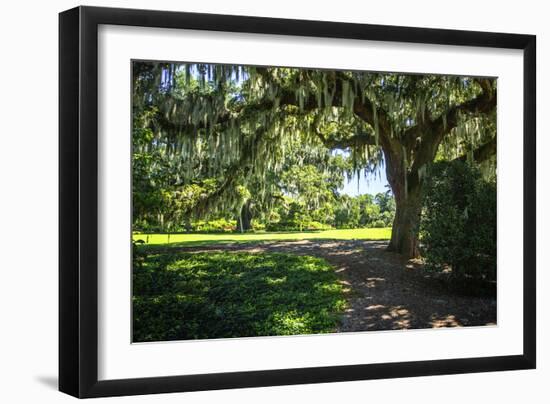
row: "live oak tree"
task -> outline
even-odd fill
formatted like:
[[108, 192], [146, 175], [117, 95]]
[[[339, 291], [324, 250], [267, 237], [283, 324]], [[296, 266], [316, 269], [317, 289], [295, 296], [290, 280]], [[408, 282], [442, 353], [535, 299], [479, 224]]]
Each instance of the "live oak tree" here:
[[[312, 69], [183, 63], [160, 63], [134, 62], [133, 100], [134, 120], [152, 133], [149, 142], [134, 143], [134, 153], [160, 153], [174, 172], [174, 181], [189, 185], [201, 178], [215, 178], [216, 189], [207, 193], [191, 208], [195, 212], [242, 209], [252, 198], [261, 204], [268, 204], [279, 191], [273, 179], [282, 173], [287, 156], [299, 149], [323, 171], [340, 170], [350, 177], [355, 174], [369, 175], [384, 169], [395, 199], [396, 209], [389, 249], [410, 257], [418, 255], [418, 227], [421, 211], [421, 197], [426, 169], [436, 159], [466, 159], [479, 162], [494, 158], [496, 151], [496, 80], [488, 78], [320, 70]], [[337, 149], [348, 153], [351, 164], [337, 168], [331, 167], [330, 160]], [[243, 187], [248, 188], [251, 198], [243, 198]], [[254, 183], [254, 192], [247, 187]]]

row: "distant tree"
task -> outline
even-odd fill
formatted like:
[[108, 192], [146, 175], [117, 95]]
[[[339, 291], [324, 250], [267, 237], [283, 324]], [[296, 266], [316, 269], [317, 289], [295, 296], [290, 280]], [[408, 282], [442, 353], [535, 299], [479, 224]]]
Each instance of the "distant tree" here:
[[384, 193], [377, 193], [374, 198], [375, 203], [380, 207], [380, 212], [383, 213], [385, 212], [394, 213], [396, 209], [395, 200], [390, 190], [389, 190]]
[[360, 206], [359, 202], [357, 198], [353, 198], [347, 195], [342, 195], [335, 211], [335, 222], [337, 227], [342, 228], [355, 228], [359, 226], [360, 217], [361, 215]]

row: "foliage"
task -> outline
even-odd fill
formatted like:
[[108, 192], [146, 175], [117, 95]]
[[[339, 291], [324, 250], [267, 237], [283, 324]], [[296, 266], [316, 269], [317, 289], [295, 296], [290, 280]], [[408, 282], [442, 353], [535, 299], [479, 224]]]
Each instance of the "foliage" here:
[[219, 219], [207, 221], [198, 221], [192, 223], [192, 231], [196, 232], [213, 233], [223, 233], [232, 232], [236, 230], [237, 224], [235, 220], [228, 220], [224, 218]]
[[435, 163], [430, 170], [424, 195], [424, 211], [421, 223], [421, 238], [424, 246], [426, 262], [429, 268], [439, 271], [449, 268], [453, 279], [459, 281], [496, 281], [496, 182], [484, 180], [479, 169], [468, 162], [458, 161]]
[[382, 220], [378, 219], [372, 223], [372, 227], [375, 228], [382, 228], [388, 225]]
[[331, 225], [309, 220], [305, 220], [301, 221], [289, 221], [273, 223], [268, 223], [264, 230], [270, 232], [291, 232], [314, 231], [328, 230], [333, 229]]
[[354, 197], [350, 197], [346, 195], [341, 196], [335, 210], [335, 216], [334, 223], [337, 228], [379, 227], [389, 227], [392, 225], [395, 213], [395, 204], [394, 199], [389, 191], [385, 193], [377, 193], [374, 197], [368, 194], [365, 194]]
[[339, 316], [345, 307], [342, 285], [338, 281], [333, 268], [324, 259], [289, 254], [207, 253], [175, 253], [149, 254], [143, 266], [134, 267], [133, 278], [133, 338], [135, 342], [255, 336], [307, 334], [334, 332]]
[[[373, 175], [385, 167], [397, 203], [395, 209], [412, 213], [400, 216], [399, 226], [411, 226], [419, 206], [407, 204], [408, 195], [418, 195], [426, 167], [435, 159], [450, 159], [462, 156], [472, 160], [485, 160], [496, 153], [496, 79], [431, 75], [418, 75], [192, 63], [133, 62], [133, 174], [134, 224], [137, 229], [154, 228], [169, 232], [197, 220], [224, 219], [237, 221], [240, 232], [249, 231], [258, 223], [269, 228], [274, 223], [280, 223], [279, 227], [304, 229], [311, 222], [340, 227], [359, 227], [393, 223], [392, 209], [384, 208], [386, 200], [375, 201], [380, 208], [379, 218], [371, 205], [365, 211], [361, 201], [347, 201], [337, 193], [344, 179], [360, 174]], [[268, 220], [274, 210], [281, 217], [278, 222]], [[399, 246], [416, 243], [399, 242]], [[396, 235], [410, 233], [395, 231]]]

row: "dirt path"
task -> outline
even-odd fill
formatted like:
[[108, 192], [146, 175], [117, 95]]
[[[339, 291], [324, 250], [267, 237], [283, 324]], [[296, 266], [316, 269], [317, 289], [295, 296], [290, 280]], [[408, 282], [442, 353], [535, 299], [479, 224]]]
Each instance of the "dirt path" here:
[[181, 251], [213, 251], [211, 250], [250, 252], [291, 252], [297, 254], [323, 257], [335, 267], [340, 280], [346, 288], [349, 305], [338, 331], [357, 331], [487, 325], [496, 323], [496, 299], [464, 296], [449, 292], [435, 279], [427, 274], [418, 263], [402, 260], [399, 255], [385, 251], [386, 241], [340, 240], [303, 240], [299, 241], [266, 242], [259, 244], [243, 244], [196, 247], [182, 247]]

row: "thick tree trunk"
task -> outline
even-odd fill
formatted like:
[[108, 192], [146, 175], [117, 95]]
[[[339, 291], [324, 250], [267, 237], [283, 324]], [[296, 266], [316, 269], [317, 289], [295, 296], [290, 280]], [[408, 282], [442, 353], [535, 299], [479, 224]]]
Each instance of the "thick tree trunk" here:
[[189, 216], [188, 215], [185, 219], [184, 223], [185, 229], [186, 232], [189, 233], [192, 231], [192, 225], [191, 220]]
[[386, 155], [387, 162], [386, 169], [388, 181], [392, 189], [394, 195], [396, 206], [396, 211], [392, 229], [392, 233], [390, 242], [388, 246], [388, 250], [400, 253], [406, 258], [414, 258], [419, 256], [419, 241], [418, 237], [421, 209], [421, 194], [422, 182], [417, 172], [411, 172], [406, 169], [401, 155]]
[[419, 194], [415, 195], [409, 195], [405, 198], [396, 199], [396, 211], [392, 229], [392, 234], [388, 250], [401, 253], [406, 258], [413, 258], [419, 256], [419, 245], [418, 236], [421, 207], [421, 203]]
[[251, 203], [252, 202], [248, 201], [243, 204], [238, 220], [238, 226], [241, 232], [243, 232], [248, 231], [252, 229], [252, 218]]

